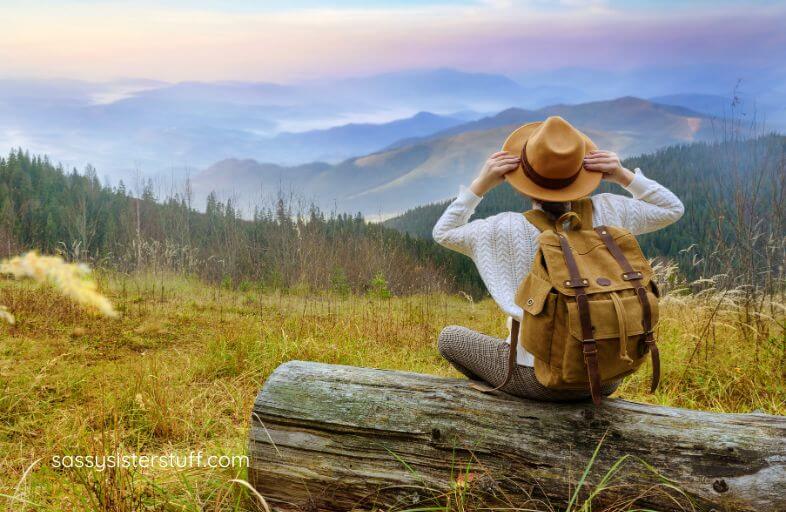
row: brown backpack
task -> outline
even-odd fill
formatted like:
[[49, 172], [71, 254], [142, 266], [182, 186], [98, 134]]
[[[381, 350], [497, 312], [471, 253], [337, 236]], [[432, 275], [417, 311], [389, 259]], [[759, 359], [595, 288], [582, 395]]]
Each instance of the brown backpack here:
[[[514, 319], [510, 338], [518, 340], [535, 358], [535, 375], [540, 383], [551, 389], [589, 390], [595, 405], [600, 403], [602, 385], [633, 373], [645, 362], [648, 352], [652, 358], [653, 371], [651, 393], [657, 388], [660, 374], [659, 354], [652, 331], [658, 320], [658, 291], [653, 280], [653, 271], [632, 234], [625, 229], [605, 226], [592, 227], [592, 201], [587, 198], [573, 202], [573, 211], [566, 213], [556, 223], [540, 210], [530, 210], [523, 215], [540, 230], [539, 247], [530, 272], [520, 285], [516, 294], [516, 302], [524, 311], [521, 327]], [[516, 361], [516, 343], [511, 343], [509, 373], [503, 386], [509, 381]]]

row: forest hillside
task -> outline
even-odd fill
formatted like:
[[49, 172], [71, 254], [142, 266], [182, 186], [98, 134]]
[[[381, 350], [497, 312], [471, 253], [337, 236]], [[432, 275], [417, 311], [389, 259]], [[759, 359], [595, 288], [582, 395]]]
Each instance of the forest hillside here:
[[[645, 175], [659, 182], [677, 194], [685, 206], [685, 214], [681, 221], [664, 229], [637, 237], [647, 257], [662, 257], [678, 262], [682, 271], [693, 277], [723, 272], [727, 261], [717, 257], [717, 251], [733, 246], [741, 238], [755, 239], [757, 243], [763, 243], [770, 237], [783, 237], [786, 232], [784, 221], [784, 191], [786, 147], [786, 136], [769, 135], [750, 140], [720, 143], [698, 143], [672, 146], [652, 153], [624, 160], [623, 164], [630, 169], [640, 168]], [[430, 239], [433, 226], [449, 201], [419, 207], [386, 221], [384, 225], [421, 238]], [[488, 194], [479, 205], [473, 218], [483, 218], [505, 211], [524, 211], [530, 208], [530, 202], [505, 183]], [[618, 187], [603, 184], [597, 193], [609, 192], [626, 193]], [[765, 253], [760, 249], [754, 253], [763, 257]]]
[[405, 294], [430, 291], [462, 291], [477, 296], [483, 293], [482, 284], [468, 260], [429, 241], [412, 237], [381, 225], [366, 222], [360, 214], [327, 214], [295, 197], [283, 197], [252, 212], [251, 220], [243, 219], [233, 201], [221, 202], [211, 193], [204, 213], [193, 208], [189, 189], [158, 197], [151, 182], [144, 183], [140, 194], [133, 196], [122, 181], [116, 187], [103, 186], [90, 166], [84, 173], [70, 172], [43, 159], [17, 149], [0, 161], [0, 255], [8, 257], [30, 249], [65, 255], [66, 259], [90, 262], [97, 267], [122, 271], [163, 270], [199, 277], [209, 282], [277, 289], [331, 290], [343, 293], [377, 290], [381, 293]]

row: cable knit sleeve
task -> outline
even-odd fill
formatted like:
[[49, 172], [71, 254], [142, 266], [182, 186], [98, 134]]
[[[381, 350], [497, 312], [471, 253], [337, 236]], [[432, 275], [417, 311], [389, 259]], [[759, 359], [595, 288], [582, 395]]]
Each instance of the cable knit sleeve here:
[[615, 194], [606, 193], [593, 196], [594, 221], [595, 225], [606, 225], [623, 227], [634, 234], [641, 234], [654, 231], [665, 227], [679, 220], [684, 212], [684, 207], [681, 201], [670, 191], [655, 181], [645, 177], [638, 167], [632, 182], [625, 189], [633, 195], [633, 198]]
[[468, 222], [482, 198], [475, 195], [469, 188], [462, 187], [456, 199], [446, 209], [433, 228], [432, 235], [435, 241], [445, 247], [472, 257], [475, 238], [476, 229]]

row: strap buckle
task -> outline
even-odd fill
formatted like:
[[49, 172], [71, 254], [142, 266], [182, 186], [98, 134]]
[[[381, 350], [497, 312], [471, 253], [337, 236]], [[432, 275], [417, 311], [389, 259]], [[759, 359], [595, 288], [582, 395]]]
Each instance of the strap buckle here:
[[644, 332], [639, 339], [637, 350], [639, 358], [645, 355], [650, 352], [651, 347], [656, 346], [653, 330], [649, 330]]
[[623, 280], [628, 281], [642, 279], [643, 275], [642, 272], [638, 271], [634, 271], [632, 272], [624, 272], [622, 275]]
[[588, 287], [589, 283], [588, 279], [582, 278], [578, 278], [576, 279], [572, 279], [563, 281], [564, 285], [570, 288], [581, 288]]
[[597, 354], [597, 346], [596, 339], [592, 338], [588, 338], [590, 339], [585, 339], [581, 340], [583, 351], [584, 356], [593, 355]]

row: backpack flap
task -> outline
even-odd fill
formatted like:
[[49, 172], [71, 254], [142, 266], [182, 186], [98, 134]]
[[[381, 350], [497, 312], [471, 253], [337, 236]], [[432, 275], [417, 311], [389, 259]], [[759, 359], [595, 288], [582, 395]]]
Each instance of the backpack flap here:
[[[581, 277], [587, 279], [586, 294], [632, 289], [631, 281], [625, 278], [619, 265], [606, 247], [599, 235], [594, 230], [567, 231], [565, 234], [572, 249]], [[552, 231], [545, 231], [539, 237], [540, 249], [544, 258], [552, 286], [564, 295], [575, 296], [575, 288], [569, 286], [570, 276], [560, 244], [558, 234]], [[642, 285], [646, 287], [652, 279], [653, 272], [649, 263], [644, 257], [634, 236], [625, 229], [609, 226], [608, 231], [628, 258], [633, 268], [641, 274]]]

